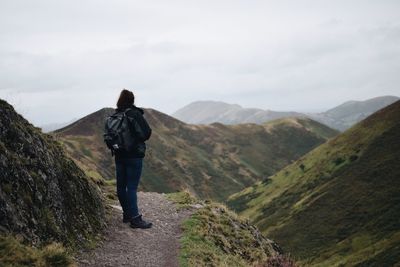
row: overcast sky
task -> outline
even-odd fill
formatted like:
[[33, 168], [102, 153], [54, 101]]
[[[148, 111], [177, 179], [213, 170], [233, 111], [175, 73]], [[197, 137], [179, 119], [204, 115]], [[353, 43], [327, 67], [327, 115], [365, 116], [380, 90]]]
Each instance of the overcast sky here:
[[134, 90], [138, 106], [151, 107], [170, 114], [188, 103], [198, 100], [217, 100], [265, 109], [306, 111], [326, 109], [351, 99], [362, 100], [381, 95], [400, 95], [400, 0], [388, 0], [313, 0], [274, 1], [260, 0], [184, 0], [180, 1], [88, 0], [0, 0], [0, 97], [15, 105], [16, 109], [35, 124], [40, 125], [52, 122], [62, 122], [83, 116], [105, 106], [114, 106], [119, 92], [124, 87]]

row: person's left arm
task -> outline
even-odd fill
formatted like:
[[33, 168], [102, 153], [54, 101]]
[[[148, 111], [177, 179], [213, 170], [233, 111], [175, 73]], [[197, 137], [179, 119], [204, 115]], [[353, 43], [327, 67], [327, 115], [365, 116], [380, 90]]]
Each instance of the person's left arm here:
[[148, 140], [151, 136], [152, 132], [152, 130], [143, 115], [139, 112], [135, 112], [134, 121], [133, 119], [134, 124], [133, 127], [136, 135], [139, 140], [143, 142]]

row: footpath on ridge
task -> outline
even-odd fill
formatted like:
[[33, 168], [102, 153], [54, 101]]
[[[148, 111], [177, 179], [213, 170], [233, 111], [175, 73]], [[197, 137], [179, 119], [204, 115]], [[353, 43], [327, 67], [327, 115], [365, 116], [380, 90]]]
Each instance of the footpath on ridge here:
[[169, 201], [164, 194], [139, 192], [138, 196], [139, 206], [144, 219], [153, 223], [153, 227], [149, 229], [133, 229], [127, 224], [122, 223], [122, 212], [120, 207], [113, 206], [104, 239], [100, 241], [95, 249], [87, 251], [83, 251], [76, 256], [76, 263], [80, 266], [96, 267], [137, 266], [166, 266], [171, 267], [178, 266], [179, 242], [182, 233], [181, 226], [182, 222], [190, 215], [192, 211], [185, 209], [178, 210], [173, 202]]

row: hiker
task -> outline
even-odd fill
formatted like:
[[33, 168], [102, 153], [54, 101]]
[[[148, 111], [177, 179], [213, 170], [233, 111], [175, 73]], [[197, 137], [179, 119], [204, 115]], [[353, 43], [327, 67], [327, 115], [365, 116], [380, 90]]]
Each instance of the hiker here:
[[[141, 176], [143, 159], [145, 155], [146, 146], [145, 141], [149, 139], [152, 131], [144, 117], [143, 118], [144, 111], [134, 105], [134, 95], [131, 91], [124, 89], [120, 94], [117, 104], [116, 113], [107, 119], [106, 126], [105, 140], [115, 157], [117, 188], [117, 195], [121, 206], [123, 210], [123, 223], [130, 223], [131, 228], [150, 228], [152, 223], [143, 220], [138, 208], [137, 197], [137, 191]], [[124, 131], [123, 127], [127, 128]]]

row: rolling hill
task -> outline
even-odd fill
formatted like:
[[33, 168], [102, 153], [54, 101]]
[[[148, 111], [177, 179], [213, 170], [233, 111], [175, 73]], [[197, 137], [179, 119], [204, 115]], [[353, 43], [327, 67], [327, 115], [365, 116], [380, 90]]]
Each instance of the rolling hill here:
[[216, 122], [227, 124], [252, 123], [261, 124], [276, 119], [290, 117], [307, 117], [320, 122], [332, 128], [343, 131], [380, 109], [400, 99], [395, 96], [382, 96], [362, 101], [349, 101], [322, 113], [308, 114], [296, 112], [287, 112], [266, 110], [254, 108], [244, 108], [239, 105], [213, 101], [200, 101], [194, 102], [176, 111], [172, 116], [187, 123], [202, 124], [208, 124]]
[[[194, 125], [186, 124], [167, 115], [151, 109], [146, 109], [145, 115], [153, 130], [153, 134], [148, 144], [148, 151], [144, 166], [143, 179], [141, 185], [144, 191], [171, 192], [187, 189], [195, 195], [205, 198], [223, 200], [232, 193], [237, 192], [257, 181], [262, 180], [338, 133], [321, 124], [308, 119], [287, 119], [263, 125], [249, 124], [234, 125], [228, 126], [217, 123], [209, 125]], [[94, 179], [112, 179], [114, 175], [113, 160], [102, 139], [104, 119], [112, 113], [114, 109], [102, 109], [54, 133], [63, 143], [67, 151], [76, 162]]]
[[320, 146], [266, 180], [258, 183], [230, 197], [227, 203], [243, 216], [249, 217], [263, 232], [278, 242], [283, 248], [291, 252], [301, 263], [316, 266], [392, 266], [400, 261], [400, 145], [400, 100], [375, 113], [350, 129]]

